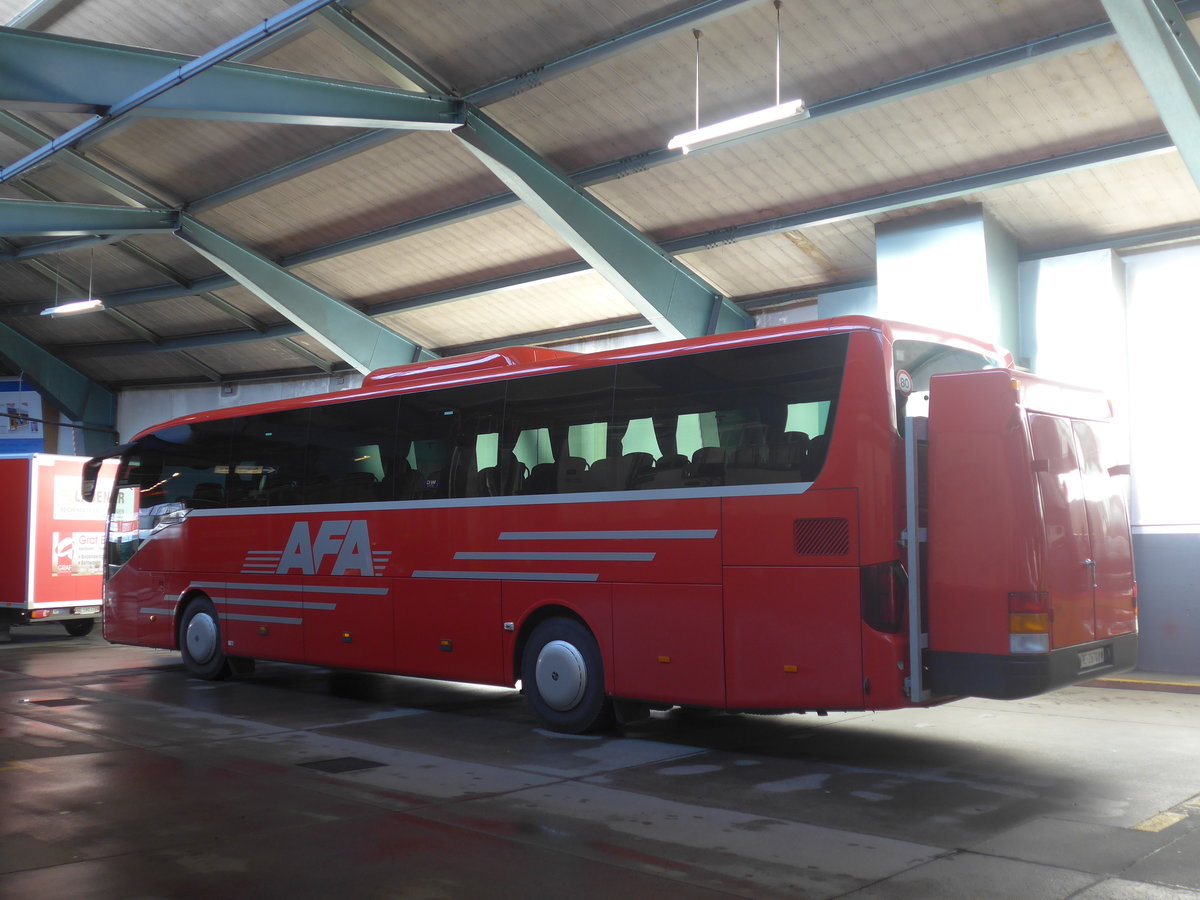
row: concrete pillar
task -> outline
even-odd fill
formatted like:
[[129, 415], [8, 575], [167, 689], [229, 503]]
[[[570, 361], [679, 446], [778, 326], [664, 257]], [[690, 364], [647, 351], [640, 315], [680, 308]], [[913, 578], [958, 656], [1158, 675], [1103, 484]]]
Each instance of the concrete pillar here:
[[977, 203], [886, 222], [876, 225], [876, 243], [878, 294], [877, 315], [883, 318], [911, 322], [976, 337], [1008, 348], [1019, 355], [1017, 300], [1017, 248], [1014, 239]]
[[878, 315], [878, 293], [875, 285], [839, 290], [833, 290], [817, 294], [817, 317], [821, 319], [847, 315], [863, 315], [874, 316]]

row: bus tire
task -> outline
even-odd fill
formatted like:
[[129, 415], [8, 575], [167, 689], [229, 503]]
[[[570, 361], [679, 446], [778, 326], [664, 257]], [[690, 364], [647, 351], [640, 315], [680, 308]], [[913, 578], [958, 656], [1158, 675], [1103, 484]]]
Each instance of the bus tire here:
[[64, 627], [68, 635], [72, 637], [82, 637], [88, 635], [93, 631], [95, 623], [92, 619], [81, 619], [68, 621], [64, 623]]
[[559, 732], [578, 734], [605, 729], [612, 724], [612, 703], [605, 693], [603, 664], [598, 644], [589, 630], [576, 619], [557, 617], [546, 620], [535, 627], [523, 651], [521, 671], [523, 692], [535, 715], [548, 727]]
[[223, 651], [219, 620], [214, 606], [207, 597], [199, 597], [191, 602], [185, 609], [179, 628], [179, 645], [186, 670], [193, 676], [206, 680], [223, 680], [231, 675], [231, 666]]

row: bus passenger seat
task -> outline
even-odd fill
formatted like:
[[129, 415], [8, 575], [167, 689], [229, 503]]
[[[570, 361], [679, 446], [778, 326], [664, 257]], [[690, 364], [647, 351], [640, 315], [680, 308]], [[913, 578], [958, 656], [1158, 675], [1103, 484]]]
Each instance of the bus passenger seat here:
[[830, 437], [828, 433], [814, 436], [809, 443], [807, 450], [807, 463], [805, 469], [805, 477], [810, 480], [815, 478], [820, 471], [826, 459]]
[[582, 457], [569, 457], [561, 458], [557, 464], [558, 470], [557, 474], [558, 492], [567, 493], [583, 491], [587, 489], [585, 484], [587, 467], [587, 461]]
[[557, 492], [557, 481], [556, 477], [557, 465], [552, 462], [534, 464], [524, 485], [524, 494], [548, 494]]
[[195, 486], [191, 500], [186, 502], [193, 509], [220, 508], [225, 506], [224, 488], [219, 483], [211, 482], [202, 482]]
[[369, 502], [378, 499], [376, 488], [377, 481], [374, 473], [363, 471], [345, 473], [338, 477], [331, 486], [331, 499], [335, 502]]
[[691, 486], [704, 486], [720, 484], [724, 484], [726, 460], [726, 451], [719, 447], [701, 447], [694, 452], [691, 464], [687, 471], [687, 483]]
[[793, 471], [802, 472], [806, 466], [807, 452], [810, 439], [806, 432], [784, 432], [781, 441], [770, 443], [768, 450], [769, 467], [776, 470]]
[[620, 474], [618, 485], [619, 489], [635, 489], [650, 486], [654, 476], [654, 457], [649, 452], [630, 452], [621, 457], [619, 470]]
[[619, 459], [609, 458], [599, 458], [592, 463], [587, 472], [586, 489], [594, 491], [609, 491], [622, 489], [619, 483]]
[[511, 451], [499, 451], [497, 466], [484, 468], [479, 471], [476, 496], [511, 496], [522, 492], [526, 479], [526, 468]]

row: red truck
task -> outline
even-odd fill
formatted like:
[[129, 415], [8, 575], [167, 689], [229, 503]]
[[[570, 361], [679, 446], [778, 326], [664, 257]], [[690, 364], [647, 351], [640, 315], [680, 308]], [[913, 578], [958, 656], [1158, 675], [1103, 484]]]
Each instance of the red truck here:
[[93, 501], [83, 501], [80, 490], [84, 458], [37, 453], [0, 457], [0, 490], [7, 499], [6, 536], [0, 544], [0, 641], [9, 640], [11, 626], [50, 621], [62, 623], [70, 636], [83, 636], [91, 632], [101, 613], [104, 530], [112, 475], [101, 479]]

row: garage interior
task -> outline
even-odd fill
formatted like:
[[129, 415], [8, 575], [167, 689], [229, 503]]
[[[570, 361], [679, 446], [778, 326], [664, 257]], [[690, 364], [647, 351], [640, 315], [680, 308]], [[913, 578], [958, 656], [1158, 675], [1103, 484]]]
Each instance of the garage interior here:
[[[859, 313], [963, 332], [1005, 346], [1031, 372], [1104, 389], [1128, 430], [1143, 669], [1170, 690], [1144, 691], [1148, 676], [1007, 706], [984, 701], [887, 715], [743, 721], [662, 715], [635, 731], [553, 752], [510, 694], [371, 676], [336, 685], [334, 676], [266, 666], [251, 686], [186, 683], [172, 655], [107, 647], [97, 635], [74, 644], [35, 628], [0, 655], [0, 777], [26, 798], [21, 816], [5, 819], [0, 884], [14, 895], [211, 896], [211, 886], [327, 895], [337, 864], [356, 859], [369, 874], [351, 896], [460, 896], [492, 877], [511, 895], [547, 894], [566, 878], [594, 896], [655, 889], [684, 895], [963, 896], [962, 885], [992, 884], [998, 896], [1181, 897], [1199, 889], [1189, 828], [1199, 786], [1179, 769], [1197, 751], [1194, 688], [1200, 672], [1200, 484], [1186, 473], [1197, 438], [1187, 402], [1200, 267], [1200, 3], [1195, 0], [848, 0], [409, 2], [0, 0], [0, 389], [11, 406], [3, 451], [93, 455], [158, 422], [190, 412], [356, 387], [372, 369], [520, 344], [588, 351]], [[364, 843], [325, 824], [328, 845], [281, 881], [217, 835], [218, 804], [188, 781], [231, 778], [272, 813], [231, 831], [253, 840], [289, 829], [281, 797], [294, 788], [343, 809], [294, 813], [366, 824]], [[805, 112], [688, 151], [667, 148], [674, 135], [802, 97]], [[138, 874], [130, 827], [181, 816], [165, 795], [183, 783], [197, 806], [156, 846], [151, 875]], [[710, 859], [669, 823], [708, 804], [726, 811], [700, 831], [737, 862]], [[384, 854], [438, 844], [411, 885], [388, 883]], [[158, 795], [122, 805], [107, 844], [98, 818], [125, 782]], [[595, 803], [623, 837], [588, 832], [567, 805]], [[637, 798], [664, 798], [644, 819], [665, 827], [668, 847], [645, 847]], [[48, 823], [55, 812], [84, 821], [68, 853]], [[437, 843], [441, 828], [477, 843], [471, 864]], [[513, 763], [500, 766], [466, 735], [481, 725]], [[433, 731], [398, 736], [374, 724], [412, 715]], [[340, 772], [296, 768], [304, 761], [347, 758], [373, 764]], [[1155, 728], [1153, 740], [1114, 739], [1112, 722]], [[880, 856], [856, 854], [840, 829], [877, 841]], [[1005, 741], [995, 717], [1010, 726], [1014, 750], [1002, 760], [988, 740]], [[101, 302], [76, 315], [48, 310], [93, 297]], [[143, 764], [160, 774], [158, 786], [132, 781]], [[828, 852], [786, 857], [809, 840]], [[429, 779], [385, 773], [428, 766]]]

